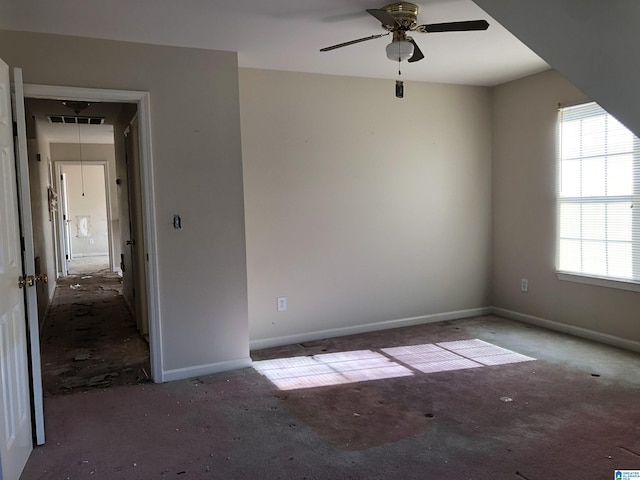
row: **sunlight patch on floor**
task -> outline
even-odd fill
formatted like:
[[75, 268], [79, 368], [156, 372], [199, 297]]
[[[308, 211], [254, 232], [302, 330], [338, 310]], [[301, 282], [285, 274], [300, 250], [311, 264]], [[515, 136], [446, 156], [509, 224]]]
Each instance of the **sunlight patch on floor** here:
[[486, 366], [491, 366], [532, 361], [535, 359], [492, 344], [478, 339], [473, 340], [446, 342], [438, 343], [437, 345], [448, 350]]
[[409, 366], [424, 373], [434, 373], [438, 372], [481, 367], [482, 365], [471, 360], [460, 356], [453, 352], [444, 349], [434, 344], [419, 345], [396, 347], [382, 349], [381, 351], [388, 355]]
[[414, 375], [411, 370], [392, 361], [383, 355], [369, 350], [360, 350], [316, 355], [312, 356], [296, 357], [259, 361], [253, 362], [253, 367], [260, 373], [264, 375], [281, 390], [317, 387]]
[[253, 368], [266, 377], [281, 390], [309, 388], [409, 376], [419, 373], [432, 373], [531, 361], [535, 359], [478, 339], [384, 348], [378, 352], [371, 350], [360, 350], [257, 361], [253, 361]]

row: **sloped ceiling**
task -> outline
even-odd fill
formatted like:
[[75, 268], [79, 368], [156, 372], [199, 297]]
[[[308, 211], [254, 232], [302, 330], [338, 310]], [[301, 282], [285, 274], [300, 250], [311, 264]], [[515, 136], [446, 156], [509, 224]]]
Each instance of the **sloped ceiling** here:
[[518, 0], [518, 8], [513, 8], [513, 0], [474, 0], [500, 21], [574, 85], [599, 104], [640, 137], [640, 91], [638, 87], [640, 76], [640, 30], [637, 25], [640, 20], [640, 0]]

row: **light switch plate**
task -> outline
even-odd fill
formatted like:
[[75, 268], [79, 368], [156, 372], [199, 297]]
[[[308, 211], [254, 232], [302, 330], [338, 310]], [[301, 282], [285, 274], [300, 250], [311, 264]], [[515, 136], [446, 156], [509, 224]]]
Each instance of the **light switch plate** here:
[[282, 297], [277, 297], [277, 310], [278, 312], [282, 312], [287, 310], [287, 298], [284, 296], [280, 296]]

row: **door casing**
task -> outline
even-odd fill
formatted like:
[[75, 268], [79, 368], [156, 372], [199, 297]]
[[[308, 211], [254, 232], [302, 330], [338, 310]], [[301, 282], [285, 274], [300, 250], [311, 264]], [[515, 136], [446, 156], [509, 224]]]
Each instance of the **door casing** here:
[[[103, 167], [103, 172], [105, 187], [105, 200], [107, 224], [108, 248], [109, 264], [110, 270], [113, 271], [114, 262], [113, 247], [114, 238], [113, 237], [111, 217], [112, 203], [111, 194], [110, 195], [109, 187], [111, 180], [109, 176], [108, 162], [100, 160], [82, 161], [84, 166], [93, 165], [97, 165]], [[63, 183], [60, 180], [63, 173], [63, 166], [75, 166], [79, 165], [79, 162], [62, 160], [55, 162], [56, 177], [59, 186]], [[64, 199], [66, 205], [63, 206], [68, 210], [68, 198]], [[59, 192], [63, 193], [63, 188], [58, 188]]]
[[149, 322], [149, 333], [151, 372], [154, 383], [160, 383], [164, 381], [164, 373], [162, 355], [162, 340], [159, 304], [159, 288], [157, 268], [157, 249], [154, 198], [150, 110], [150, 96], [148, 92], [138, 91], [98, 89], [88, 88], [24, 84], [24, 96], [30, 98], [68, 100], [80, 100], [90, 102], [105, 102], [136, 103], [138, 112], [140, 154], [141, 190], [143, 213], [143, 237], [146, 255], [146, 288], [147, 296], [146, 300]]

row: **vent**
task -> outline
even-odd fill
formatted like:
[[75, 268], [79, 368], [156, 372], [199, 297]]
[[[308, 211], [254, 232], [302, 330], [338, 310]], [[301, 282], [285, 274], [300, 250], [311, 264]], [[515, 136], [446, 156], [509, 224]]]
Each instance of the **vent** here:
[[104, 124], [104, 117], [73, 116], [65, 115], [46, 115], [50, 123], [55, 124], [75, 124], [96, 125], [100, 125]]

